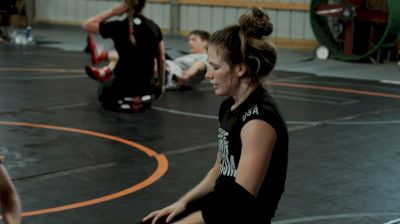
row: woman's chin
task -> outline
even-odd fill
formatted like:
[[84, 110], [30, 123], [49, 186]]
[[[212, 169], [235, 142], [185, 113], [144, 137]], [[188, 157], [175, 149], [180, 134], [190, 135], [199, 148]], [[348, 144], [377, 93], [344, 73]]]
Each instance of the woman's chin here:
[[224, 96], [225, 94], [219, 89], [218, 88], [214, 88], [214, 93], [219, 96]]

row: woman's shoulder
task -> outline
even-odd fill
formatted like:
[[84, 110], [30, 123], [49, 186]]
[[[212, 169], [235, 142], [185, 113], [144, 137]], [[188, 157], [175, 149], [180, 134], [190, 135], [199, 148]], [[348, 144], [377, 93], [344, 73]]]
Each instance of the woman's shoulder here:
[[157, 36], [157, 39], [162, 40], [162, 34], [161, 29], [158, 24], [151, 19], [148, 18], [144, 16], [142, 16], [141, 19], [142, 19], [142, 23], [145, 24], [146, 29]]
[[248, 99], [244, 107], [243, 106], [241, 117], [242, 117], [242, 121], [246, 123], [250, 120], [255, 119], [259, 119], [267, 121], [267, 123], [274, 122], [278, 121], [282, 119], [280, 114], [279, 109], [273, 98], [272, 98], [270, 94], [264, 87], [261, 86], [254, 90], [254, 91]]
[[153, 27], [155, 27], [159, 29], [160, 29], [159, 25], [153, 20], [145, 16], [141, 15], [141, 19], [147, 24]]

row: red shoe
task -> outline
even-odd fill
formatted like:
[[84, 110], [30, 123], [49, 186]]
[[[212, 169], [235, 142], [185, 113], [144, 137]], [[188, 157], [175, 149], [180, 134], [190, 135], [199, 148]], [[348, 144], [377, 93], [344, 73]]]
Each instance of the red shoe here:
[[123, 111], [138, 112], [142, 112], [146, 110], [151, 108], [152, 100], [153, 102], [153, 97], [150, 95], [143, 95], [145, 96], [126, 97], [125, 97], [119, 102], [120, 106], [120, 109]]
[[85, 70], [88, 76], [93, 79], [97, 81], [104, 82], [108, 80], [112, 75], [112, 71], [106, 66], [102, 68], [97, 68], [90, 66], [85, 65]]
[[91, 51], [91, 41], [93, 41], [93, 38], [91, 34], [88, 34], [86, 44], [87, 42], [87, 44], [83, 51], [86, 52], [90, 53]]
[[108, 55], [107, 51], [102, 47], [97, 47], [93, 37], [93, 35], [89, 34], [87, 38], [87, 46], [85, 49], [85, 51], [87, 51], [91, 53], [91, 60], [93, 64], [97, 64], [107, 59]]
[[93, 64], [97, 64], [103, 61], [107, 60], [108, 56], [108, 53], [104, 48], [100, 47], [102, 48], [97, 48], [97, 50], [93, 51], [92, 51], [91, 55], [91, 59]]

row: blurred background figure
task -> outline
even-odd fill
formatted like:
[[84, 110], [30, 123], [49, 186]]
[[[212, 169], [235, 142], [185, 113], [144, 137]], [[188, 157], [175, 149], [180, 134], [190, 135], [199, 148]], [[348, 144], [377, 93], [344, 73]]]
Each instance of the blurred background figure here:
[[[192, 30], [188, 36], [188, 42], [189, 52], [181, 51], [174, 49], [168, 49], [166, 55], [167, 60], [165, 66], [166, 73], [165, 74], [165, 89], [183, 89], [190, 88], [204, 79], [207, 67], [207, 48], [210, 35], [206, 30]], [[104, 61], [108, 60], [108, 64], [103, 67], [96, 67], [87, 65], [85, 68], [87, 74], [92, 77], [95, 76], [99, 76], [103, 73], [105, 77], [110, 76], [119, 59], [118, 51], [112, 50], [107, 51], [103, 47], [96, 44], [92, 35], [90, 33], [87, 38], [87, 46], [85, 51], [91, 53], [91, 58], [92, 64], [98, 64]], [[171, 52], [174, 56], [170, 56]], [[157, 73], [157, 68], [154, 69]]]
[[5, 224], [21, 224], [21, 203], [16, 189], [6, 169], [3, 164], [4, 158], [3, 156], [0, 156], [0, 192], [1, 208], [2, 218]]
[[[10, 40], [19, 44], [24, 44], [33, 43], [32, 30], [31, 26], [33, 21], [34, 13], [34, 4], [33, 0], [0, 0], [0, 41], [6, 40]], [[23, 32], [17, 32], [20, 28]], [[18, 39], [17, 41], [14, 39]]]
[[[158, 98], [163, 94], [165, 53], [162, 33], [158, 25], [153, 21], [142, 15], [142, 11], [146, 4], [146, 0], [123, 0], [112, 8], [104, 11], [94, 16], [83, 22], [82, 27], [84, 30], [94, 34], [99, 34], [104, 38], [112, 38], [115, 48], [119, 58], [115, 64], [115, 68], [111, 71], [106, 71], [98, 73], [88, 73], [89, 77], [101, 83], [98, 96], [105, 109], [116, 111], [142, 111], [150, 105], [152, 99]], [[124, 14], [128, 15], [125, 19], [120, 21], [106, 21], [111, 17], [123, 15]], [[158, 69], [158, 81], [154, 84], [154, 68], [156, 65]], [[90, 42], [93, 53], [98, 52], [94, 45]]]
[[166, 88], [179, 88], [183, 89], [194, 86], [204, 79], [208, 64], [208, 58], [207, 53], [208, 43], [210, 36], [209, 32], [202, 30], [192, 30], [188, 36], [188, 42], [189, 52], [184, 55], [171, 60], [167, 60], [166, 69]]
[[0, 41], [6, 40], [9, 39], [8, 28], [9, 30], [10, 22], [10, 18], [12, 14], [17, 14], [18, 11], [16, 7], [15, 8], [16, 0], [1, 0], [0, 3]]

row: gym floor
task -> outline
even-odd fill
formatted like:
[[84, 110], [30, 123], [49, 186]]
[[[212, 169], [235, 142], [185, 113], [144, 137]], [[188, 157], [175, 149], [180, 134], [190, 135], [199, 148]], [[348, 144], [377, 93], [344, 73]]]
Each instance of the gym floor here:
[[[17, 186], [23, 205], [23, 224], [68, 224], [135, 223], [148, 212], [171, 203], [201, 180], [213, 163], [217, 150], [217, 111], [222, 98], [215, 96], [210, 85], [205, 81], [191, 91], [170, 91], [148, 111], [141, 113], [117, 113], [104, 110], [97, 101], [96, 94], [98, 85], [84, 74], [83, 66], [91, 61], [89, 55], [82, 52], [85, 42], [85, 34], [77, 28], [69, 27], [39, 26], [33, 30], [38, 44], [33, 46], [19, 46], [3, 42], [0, 46], [0, 153], [6, 156], [5, 165]], [[394, 63], [376, 65], [355, 63], [346, 63], [333, 60], [321, 61], [314, 59], [312, 51], [302, 51], [279, 49], [279, 64], [266, 84], [278, 102], [287, 121], [290, 137], [289, 164], [286, 189], [273, 222], [277, 224], [306, 223], [338, 223], [389, 224], [400, 223], [400, 167], [399, 163], [400, 95], [400, 68]], [[185, 49], [186, 39], [166, 36], [166, 47]]]

